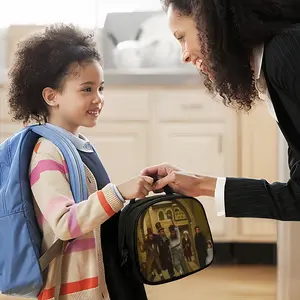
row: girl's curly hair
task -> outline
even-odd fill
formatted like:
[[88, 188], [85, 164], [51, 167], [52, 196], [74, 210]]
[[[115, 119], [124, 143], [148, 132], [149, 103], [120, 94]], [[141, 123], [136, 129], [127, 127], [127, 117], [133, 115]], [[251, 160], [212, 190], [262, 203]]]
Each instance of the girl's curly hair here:
[[42, 96], [42, 92], [45, 87], [50, 87], [62, 91], [66, 77], [70, 71], [69, 68], [71, 64], [75, 62], [79, 64], [90, 61], [100, 61], [100, 56], [96, 49], [96, 45], [92, 33], [85, 33], [75, 26], [71, 25], [55, 24], [45, 28], [45, 30], [34, 34], [18, 44], [18, 49], [15, 54], [13, 62], [9, 72], [9, 84], [8, 101], [13, 119], [25, 123], [34, 120], [39, 122], [43, 122], [47, 121], [48, 115], [48, 107]]
[[199, 42], [203, 59], [203, 65], [214, 78], [213, 84], [205, 73], [205, 86], [212, 92], [218, 93], [223, 99], [224, 104], [233, 106], [239, 109], [250, 110], [254, 101], [258, 96], [255, 86], [254, 75], [250, 65], [253, 48], [267, 42], [285, 28], [300, 21], [300, 0], [161, 0], [163, 6], [166, 11], [171, 4], [181, 15], [192, 17], [195, 23], [199, 33]]

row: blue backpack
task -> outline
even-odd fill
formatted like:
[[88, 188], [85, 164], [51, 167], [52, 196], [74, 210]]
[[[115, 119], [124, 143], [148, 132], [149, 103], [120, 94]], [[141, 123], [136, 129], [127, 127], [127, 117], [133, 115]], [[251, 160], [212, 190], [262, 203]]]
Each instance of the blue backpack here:
[[54, 143], [61, 151], [66, 161], [69, 170], [71, 190], [75, 201], [77, 203], [87, 198], [87, 191], [84, 167], [81, 159], [74, 145], [64, 136], [58, 131], [45, 125], [33, 125], [24, 128], [9, 138], [0, 145], [0, 257], [0, 290], [3, 294], [24, 297], [37, 297], [44, 285], [42, 273], [53, 259], [61, 253], [64, 242], [58, 240], [52, 245], [48, 251], [41, 256], [40, 250], [42, 237], [35, 215], [33, 204], [33, 198], [30, 186], [29, 175], [29, 167], [34, 147], [39, 137], [44, 137]]

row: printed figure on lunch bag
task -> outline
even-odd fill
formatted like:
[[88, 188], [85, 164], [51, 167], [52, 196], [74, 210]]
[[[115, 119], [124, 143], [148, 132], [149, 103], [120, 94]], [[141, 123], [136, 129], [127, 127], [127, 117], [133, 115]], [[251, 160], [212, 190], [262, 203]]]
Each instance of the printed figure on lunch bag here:
[[[147, 176], [139, 176], [117, 184], [111, 183], [107, 173], [91, 143], [80, 132], [80, 127], [92, 128], [96, 126], [104, 105], [104, 80], [100, 57], [93, 36], [71, 25], [58, 25], [48, 26], [43, 32], [36, 33], [20, 43], [9, 73], [9, 92], [8, 99], [11, 111], [15, 120], [25, 122], [37, 122], [60, 133], [74, 145], [82, 161], [86, 178], [80, 183], [87, 187], [88, 197], [80, 202], [75, 203], [70, 186], [70, 172], [62, 153], [53, 142], [43, 137], [39, 138], [32, 153], [28, 171], [33, 199], [34, 212], [42, 235], [41, 254], [45, 253], [58, 239], [65, 242], [60, 254], [51, 261], [44, 274], [45, 281], [38, 299], [63, 299], [68, 300], [85, 299], [98, 300], [102, 299], [139, 300], [147, 299], [143, 285], [127, 274], [121, 267], [117, 245], [119, 213], [127, 200], [146, 197], [152, 189], [153, 179]], [[30, 258], [22, 257], [24, 261]]]
[[147, 229], [147, 233], [148, 231], [145, 241], [143, 250], [146, 252], [146, 258], [147, 256], [146, 265], [147, 265], [146, 269], [146, 273], [149, 281], [154, 281], [156, 277], [156, 273], [158, 275], [160, 280], [164, 280], [164, 277], [162, 273], [162, 268], [159, 255], [159, 248], [158, 244], [157, 235], [154, 235], [150, 227]]
[[207, 243], [207, 250], [206, 265], [210, 264], [212, 262], [214, 253], [212, 241], [210, 240], [208, 240]]
[[182, 245], [184, 253], [184, 255], [187, 261], [190, 262], [192, 261], [192, 246], [191, 241], [187, 230], [183, 232]]
[[179, 229], [175, 224], [172, 215], [168, 215], [172, 223], [173, 224], [169, 226], [170, 238], [170, 247], [173, 261], [174, 267], [180, 275], [181, 275], [185, 274], [189, 272], [189, 268], [187, 263], [184, 257], [184, 254], [183, 249], [181, 243], [181, 235]]
[[176, 275], [175, 274], [170, 247], [170, 240], [166, 235], [165, 229], [162, 226], [160, 222], [156, 222], [155, 226], [158, 232], [157, 239], [158, 246], [159, 250], [159, 256], [161, 264], [163, 270], [167, 270], [170, 278], [174, 277]]
[[206, 266], [207, 248], [207, 243], [205, 237], [198, 226], [196, 226], [195, 229], [195, 236], [194, 238], [197, 256], [199, 263], [199, 264], [201, 268]]

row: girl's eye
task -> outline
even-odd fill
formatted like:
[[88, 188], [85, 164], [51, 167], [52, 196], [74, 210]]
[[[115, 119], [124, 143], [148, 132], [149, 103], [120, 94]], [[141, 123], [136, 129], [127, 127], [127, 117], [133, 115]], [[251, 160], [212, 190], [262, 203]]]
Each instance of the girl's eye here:
[[104, 90], [104, 86], [101, 86], [99, 89], [100, 93], [101, 92]]
[[87, 92], [91, 92], [92, 90], [90, 87], [88, 88], [86, 88], [82, 91]]

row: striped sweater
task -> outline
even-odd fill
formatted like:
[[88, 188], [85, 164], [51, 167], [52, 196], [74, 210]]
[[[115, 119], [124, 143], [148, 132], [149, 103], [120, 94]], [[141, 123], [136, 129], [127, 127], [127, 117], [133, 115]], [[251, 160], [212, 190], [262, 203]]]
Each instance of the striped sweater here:
[[[97, 300], [102, 299], [108, 300], [109, 296], [105, 281], [105, 277], [101, 246], [100, 225], [123, 208], [123, 203], [119, 199], [112, 184], [108, 184], [101, 190], [97, 192], [97, 183], [91, 171], [85, 166], [89, 198], [75, 205], [70, 188], [68, 170], [62, 154], [54, 144], [44, 138], [40, 138], [34, 149], [30, 166], [30, 181], [34, 199], [34, 208], [40, 228], [43, 234], [42, 249], [42, 254], [54, 243], [57, 238], [64, 240], [77, 239], [67, 245], [63, 255], [60, 273], [58, 259], [52, 261], [46, 274], [44, 289], [39, 296], [38, 300], [54, 299], [55, 292], [60, 281], [60, 300], [83, 299]], [[61, 272], [61, 280], [58, 276]]]

